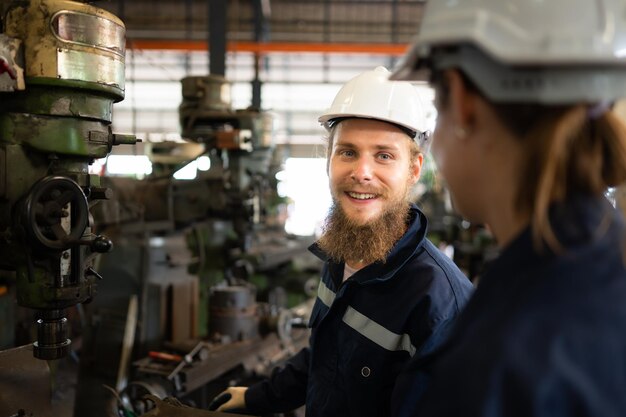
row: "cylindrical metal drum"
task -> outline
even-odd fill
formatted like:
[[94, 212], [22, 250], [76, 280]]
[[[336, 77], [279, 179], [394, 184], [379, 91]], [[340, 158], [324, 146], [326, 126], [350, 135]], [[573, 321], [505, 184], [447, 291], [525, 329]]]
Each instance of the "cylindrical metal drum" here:
[[258, 336], [258, 325], [259, 321], [257, 313], [257, 306], [254, 291], [250, 288], [242, 286], [229, 286], [231, 287], [213, 288], [211, 291], [210, 302], [209, 335], [213, 338], [221, 338], [227, 335], [231, 341], [238, 341], [250, 339]]

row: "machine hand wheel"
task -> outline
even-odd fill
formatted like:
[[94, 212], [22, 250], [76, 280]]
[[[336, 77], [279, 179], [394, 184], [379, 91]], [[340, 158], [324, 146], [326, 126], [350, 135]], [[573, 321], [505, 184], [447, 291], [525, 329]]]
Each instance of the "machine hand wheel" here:
[[[40, 244], [48, 248], [58, 250], [66, 250], [74, 243], [78, 242], [82, 236], [88, 224], [89, 209], [87, 199], [80, 186], [70, 178], [59, 176], [50, 176], [42, 179], [33, 185], [24, 202], [24, 225], [30, 237]], [[62, 220], [69, 217], [69, 222]]]

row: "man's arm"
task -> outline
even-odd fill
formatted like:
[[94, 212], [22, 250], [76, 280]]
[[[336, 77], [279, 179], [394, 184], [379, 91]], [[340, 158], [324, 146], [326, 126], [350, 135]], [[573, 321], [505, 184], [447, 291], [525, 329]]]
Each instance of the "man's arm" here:
[[219, 407], [216, 411], [226, 411], [234, 409], [243, 409], [255, 413], [274, 413], [291, 411], [305, 404], [309, 366], [310, 349], [306, 347], [288, 361], [283, 367], [277, 368], [273, 371], [269, 378], [253, 385], [248, 388], [244, 387], [230, 387], [221, 394], [230, 394], [231, 398]]
[[444, 342], [448, 337], [455, 320], [453, 317], [441, 322], [433, 331], [428, 340], [423, 343], [420, 350], [404, 367], [402, 371], [398, 376], [395, 383], [391, 401], [391, 415], [403, 417], [411, 416], [418, 401], [422, 396], [429, 384], [431, 371], [430, 366], [433, 360], [437, 358], [445, 348]]

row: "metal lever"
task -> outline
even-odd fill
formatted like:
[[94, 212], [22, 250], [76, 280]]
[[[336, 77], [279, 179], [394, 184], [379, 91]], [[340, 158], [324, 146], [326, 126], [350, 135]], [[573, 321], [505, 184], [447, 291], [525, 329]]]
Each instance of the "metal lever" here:
[[167, 377], [167, 379], [172, 380], [180, 371], [186, 364], [191, 364], [195, 355], [202, 350], [204, 346], [204, 342], [199, 342], [190, 352], [183, 357], [183, 359], [174, 369]]

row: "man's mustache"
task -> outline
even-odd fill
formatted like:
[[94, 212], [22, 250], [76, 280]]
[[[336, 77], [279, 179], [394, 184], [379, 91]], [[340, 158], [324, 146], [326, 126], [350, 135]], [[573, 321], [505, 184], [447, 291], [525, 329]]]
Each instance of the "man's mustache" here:
[[375, 187], [377, 186], [359, 184], [358, 182], [354, 181], [345, 181], [337, 186], [337, 192], [354, 192], [356, 191], [360, 193], [370, 194], [374, 194], [383, 197], [387, 197], [388, 193], [386, 189], [382, 187]]

